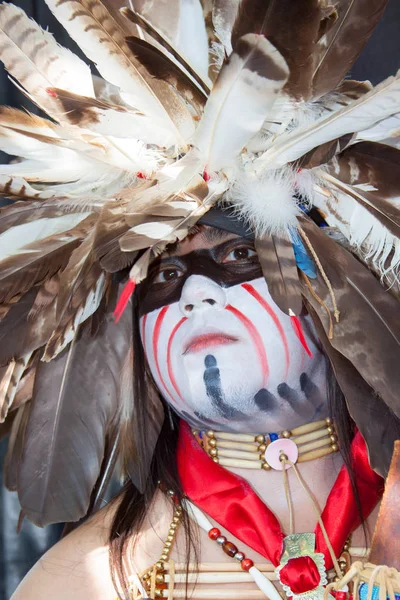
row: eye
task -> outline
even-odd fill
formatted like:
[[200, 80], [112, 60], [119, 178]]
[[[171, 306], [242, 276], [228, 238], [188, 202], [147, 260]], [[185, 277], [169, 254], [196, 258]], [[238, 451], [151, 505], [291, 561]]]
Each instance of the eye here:
[[234, 249], [227, 255], [223, 262], [232, 262], [248, 260], [253, 257], [257, 255], [256, 251], [253, 249], [245, 246], [241, 246]]
[[153, 282], [156, 283], [164, 283], [173, 282], [182, 277], [183, 273], [180, 269], [174, 268], [167, 268], [162, 270], [154, 277]]

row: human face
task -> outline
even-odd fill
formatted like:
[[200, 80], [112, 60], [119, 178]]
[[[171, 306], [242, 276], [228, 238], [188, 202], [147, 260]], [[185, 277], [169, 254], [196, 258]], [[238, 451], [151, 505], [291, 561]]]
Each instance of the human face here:
[[282, 312], [271, 298], [255, 252], [253, 242], [215, 228], [202, 226], [199, 232], [164, 254], [151, 265], [148, 278], [139, 291], [141, 337], [148, 364], [162, 396], [182, 417], [195, 427], [248, 432], [270, 432], [292, 427], [325, 415], [325, 362], [309, 317], [305, 315], [300, 318], [313, 359], [307, 355], [294, 330], [289, 316]]

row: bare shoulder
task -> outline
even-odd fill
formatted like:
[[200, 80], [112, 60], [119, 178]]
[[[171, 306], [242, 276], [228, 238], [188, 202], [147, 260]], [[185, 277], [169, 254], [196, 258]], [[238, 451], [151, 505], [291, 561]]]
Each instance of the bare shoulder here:
[[[111, 525], [118, 504], [114, 503], [100, 511], [86, 523], [82, 525], [59, 542], [44, 555], [26, 576], [10, 600], [85, 600], [89, 599], [104, 600], [115, 600], [117, 595], [112, 582], [109, 563], [109, 547], [108, 542]], [[129, 555], [125, 558], [128, 574], [139, 573], [156, 562], [161, 554], [163, 546], [172, 514], [172, 508], [165, 500], [162, 494], [157, 493], [148, 511], [141, 530]]]
[[108, 538], [115, 507], [111, 505], [101, 510], [94, 517], [61, 540], [44, 555], [26, 576], [10, 600], [41, 600], [45, 598], [49, 600], [86, 600], [91, 597], [100, 600], [114, 600], [116, 595], [111, 578], [109, 566], [109, 557]]

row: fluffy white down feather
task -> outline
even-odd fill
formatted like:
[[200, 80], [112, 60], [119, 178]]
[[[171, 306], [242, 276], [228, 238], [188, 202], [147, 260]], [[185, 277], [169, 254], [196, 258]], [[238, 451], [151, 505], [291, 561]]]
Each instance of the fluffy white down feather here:
[[237, 210], [238, 215], [250, 222], [257, 236], [268, 234], [278, 234], [287, 233], [288, 229], [296, 227], [297, 217], [301, 212], [295, 197], [296, 187], [296, 172], [287, 166], [286, 168], [267, 172], [261, 177], [247, 172], [241, 169], [236, 172], [234, 182], [225, 197]]

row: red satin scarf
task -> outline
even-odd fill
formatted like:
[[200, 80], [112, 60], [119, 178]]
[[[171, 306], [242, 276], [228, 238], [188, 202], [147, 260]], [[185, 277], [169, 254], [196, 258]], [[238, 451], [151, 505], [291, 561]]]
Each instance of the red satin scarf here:
[[[232, 473], [213, 461], [204, 451], [193, 436], [187, 423], [181, 421], [177, 453], [178, 470], [185, 495], [196, 505], [241, 541], [278, 566], [281, 558], [284, 534], [277, 518], [243, 478]], [[361, 521], [347, 469], [343, 466], [329, 495], [321, 517], [336, 556], [340, 554], [347, 537], [360, 525]], [[373, 471], [369, 464], [365, 442], [359, 432], [355, 436], [351, 446], [351, 457], [361, 504], [363, 519], [367, 518], [382, 496], [385, 481]], [[326, 570], [332, 568], [332, 560], [318, 524], [316, 528], [316, 551], [324, 553]]]

